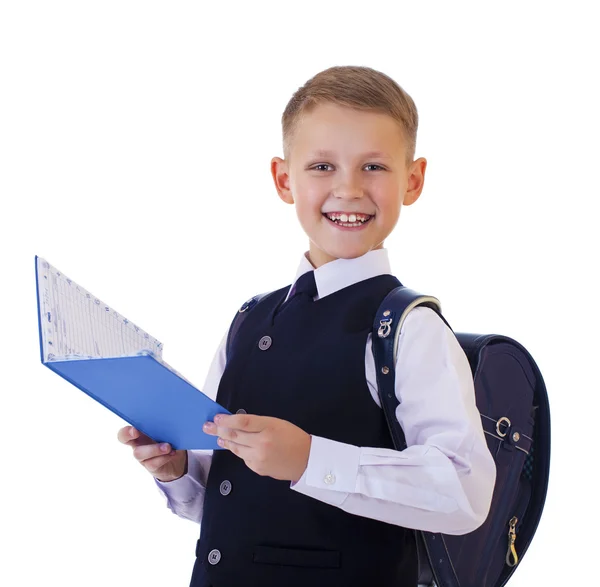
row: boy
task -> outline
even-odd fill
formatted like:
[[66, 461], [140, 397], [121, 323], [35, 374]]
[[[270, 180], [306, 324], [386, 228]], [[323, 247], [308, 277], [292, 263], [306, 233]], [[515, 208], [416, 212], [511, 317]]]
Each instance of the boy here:
[[251, 310], [236, 336], [226, 362], [224, 337], [212, 364], [203, 390], [233, 413], [203, 425], [225, 450], [213, 452], [163, 450], [131, 427], [121, 429], [118, 439], [134, 447], [134, 456], [150, 471], [173, 513], [201, 524], [191, 587], [286, 586], [417, 586], [417, 561], [414, 529], [457, 534], [469, 533], [482, 524], [488, 514], [495, 480], [495, 465], [488, 451], [475, 402], [473, 380], [466, 356], [452, 332], [432, 309], [419, 306], [409, 313], [399, 338], [395, 387], [400, 403], [396, 413], [409, 447], [395, 452], [379, 402], [370, 332], [376, 310], [388, 291], [401, 284], [391, 273], [384, 242], [397, 223], [402, 205], [414, 204], [423, 189], [426, 159], [413, 160], [418, 120], [413, 100], [388, 76], [367, 67], [333, 67], [315, 76], [296, 92], [283, 114], [284, 158], [272, 159], [271, 172], [281, 200], [293, 205], [310, 242], [292, 285], [274, 292]]

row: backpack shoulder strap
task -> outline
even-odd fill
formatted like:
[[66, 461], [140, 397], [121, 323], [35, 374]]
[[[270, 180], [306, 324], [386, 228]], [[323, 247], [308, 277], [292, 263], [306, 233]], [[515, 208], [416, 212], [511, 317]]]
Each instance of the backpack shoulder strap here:
[[255, 305], [263, 299], [275, 292], [273, 291], [255, 295], [243, 304], [235, 315], [231, 323], [228, 333], [226, 344], [226, 357], [229, 358], [232, 343], [240, 327], [248, 313]]
[[[372, 344], [376, 370], [377, 386], [381, 404], [396, 450], [403, 450], [407, 447], [404, 433], [396, 417], [396, 409], [399, 403], [395, 393], [395, 371], [398, 341], [402, 326], [409, 312], [419, 305], [432, 308], [449, 327], [450, 326], [441, 313], [441, 303], [437, 298], [417, 292], [403, 286], [399, 286], [391, 291], [384, 299], [375, 316], [372, 335]], [[424, 580], [428, 581], [433, 573], [437, 587], [459, 587], [459, 583], [443, 538], [442, 534], [419, 531], [417, 537], [420, 584]]]
[[385, 297], [376, 314], [373, 326], [372, 340], [373, 352], [375, 360], [377, 381], [380, 399], [395, 446], [399, 450], [406, 448], [406, 444], [403, 433], [395, 417], [395, 412], [399, 403], [396, 397], [394, 383], [397, 352], [399, 336], [404, 322], [409, 312], [414, 308], [420, 305], [432, 308], [447, 323], [441, 314], [441, 304], [439, 300], [432, 296], [421, 294], [404, 286], [396, 287]]

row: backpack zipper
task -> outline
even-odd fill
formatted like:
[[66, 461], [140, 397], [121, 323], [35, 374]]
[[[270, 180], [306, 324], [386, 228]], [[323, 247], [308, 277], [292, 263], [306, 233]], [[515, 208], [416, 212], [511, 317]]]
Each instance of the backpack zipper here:
[[509, 522], [508, 541], [508, 548], [505, 560], [508, 566], [513, 567], [517, 565], [519, 559], [515, 548], [516, 532], [515, 528], [518, 521], [518, 517], [514, 516]]

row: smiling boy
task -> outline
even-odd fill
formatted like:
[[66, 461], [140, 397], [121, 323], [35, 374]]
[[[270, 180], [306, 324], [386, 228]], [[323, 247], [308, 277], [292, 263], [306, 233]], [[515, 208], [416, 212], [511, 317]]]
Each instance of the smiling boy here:
[[201, 451], [178, 451], [165, 455], [156, 444], [140, 442], [134, 453], [155, 478], [173, 513], [201, 524], [191, 587], [284, 586], [417, 586], [416, 529], [453, 534], [466, 534], [482, 524], [488, 513], [495, 480], [495, 465], [485, 443], [468, 360], [453, 333], [432, 309], [420, 306], [409, 312], [398, 341], [395, 390], [400, 402], [396, 414], [409, 445], [402, 451], [395, 451], [379, 401], [371, 340], [372, 322], [382, 299], [401, 282], [393, 276], [384, 243], [398, 222], [402, 206], [414, 204], [423, 190], [426, 159], [414, 159], [418, 118], [412, 99], [388, 76], [369, 67], [331, 67], [312, 78], [294, 94], [283, 115], [284, 159], [273, 157], [270, 167], [277, 192], [284, 202], [294, 205], [300, 225], [310, 240], [308, 251], [302, 256], [293, 283], [267, 296], [248, 313], [227, 356], [225, 335], [211, 366], [203, 391], [233, 413], [203, 425], [206, 433], [218, 436], [223, 450], [208, 454]]
[[[317, 105], [312, 112], [304, 113], [294, 133], [293, 146], [285, 160], [275, 157], [272, 161], [272, 173], [278, 193], [285, 203], [294, 204], [300, 224], [309, 238], [309, 257], [315, 269], [336, 259], [353, 259], [374, 250], [383, 248], [385, 240], [397, 224], [402, 205], [412, 205], [421, 194], [427, 161], [422, 157], [413, 162], [407, 141], [404, 140], [396, 122], [387, 114], [357, 110], [332, 103]], [[359, 227], [346, 228], [328, 220], [326, 214], [367, 214], [370, 219]]]

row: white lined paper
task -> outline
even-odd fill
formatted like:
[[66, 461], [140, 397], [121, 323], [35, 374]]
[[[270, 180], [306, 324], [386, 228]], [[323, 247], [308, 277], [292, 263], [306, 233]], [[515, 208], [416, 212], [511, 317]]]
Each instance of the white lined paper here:
[[196, 386], [162, 359], [163, 344], [61, 272], [38, 255], [37, 262], [40, 330], [43, 362], [108, 358], [120, 358], [141, 355], [150, 355], [176, 375], [191, 385]]
[[43, 362], [62, 360], [102, 358], [130, 356], [147, 353], [162, 361], [162, 343], [65, 275], [40, 256], [37, 260], [39, 304]]

